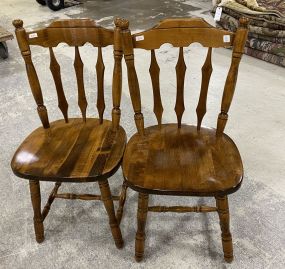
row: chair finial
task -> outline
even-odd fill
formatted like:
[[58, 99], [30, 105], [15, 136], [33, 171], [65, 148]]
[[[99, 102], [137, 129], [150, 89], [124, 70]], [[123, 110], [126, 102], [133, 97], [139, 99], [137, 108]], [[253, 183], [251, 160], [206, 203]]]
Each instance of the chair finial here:
[[15, 19], [17, 20], [13, 20], [13, 22], [12, 22], [15, 28], [18, 29], [23, 27], [23, 21], [20, 19]]
[[250, 20], [244, 17], [241, 17], [239, 20], [239, 26], [243, 28], [248, 28], [249, 21]]
[[123, 18], [116, 18], [114, 22], [116, 26], [117, 27], [122, 28], [120, 29], [124, 30], [128, 29], [129, 25], [129, 21]]

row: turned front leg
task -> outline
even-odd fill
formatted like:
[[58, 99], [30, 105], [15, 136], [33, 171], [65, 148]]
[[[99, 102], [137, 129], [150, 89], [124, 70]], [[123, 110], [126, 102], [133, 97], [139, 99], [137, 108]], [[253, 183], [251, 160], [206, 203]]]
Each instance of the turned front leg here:
[[137, 229], [135, 247], [135, 258], [137, 262], [140, 262], [143, 258], [144, 253], [145, 235], [145, 228], [147, 216], [148, 208], [148, 194], [140, 193], [139, 194], [138, 202], [137, 221]]
[[44, 231], [43, 220], [41, 212], [41, 200], [40, 185], [39, 181], [35, 180], [29, 180], [30, 191], [32, 204], [34, 213], [34, 227], [36, 239], [37, 242], [40, 243], [44, 241]]
[[119, 201], [119, 205], [117, 211], [117, 221], [119, 225], [120, 223], [122, 218], [124, 206], [126, 198], [127, 188], [128, 188], [125, 182], [124, 182], [122, 186], [122, 188]]
[[105, 181], [98, 181], [101, 193], [101, 198], [104, 204], [104, 205], [109, 217], [109, 222], [111, 229], [112, 234], [117, 248], [122, 248], [123, 246], [123, 241], [120, 228], [119, 228], [115, 214], [114, 206], [109, 185], [107, 180], [103, 180]]
[[225, 261], [229, 263], [233, 261], [233, 252], [232, 237], [230, 231], [230, 217], [229, 213], [228, 200], [227, 196], [222, 196], [224, 197], [216, 197], [216, 202], [219, 216], [221, 229], [222, 233], [222, 241], [224, 256]]

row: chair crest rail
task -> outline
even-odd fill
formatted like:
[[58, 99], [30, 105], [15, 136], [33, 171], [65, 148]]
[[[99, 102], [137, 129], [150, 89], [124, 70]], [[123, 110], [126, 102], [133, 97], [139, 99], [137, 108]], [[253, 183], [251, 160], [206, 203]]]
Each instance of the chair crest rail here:
[[[170, 43], [175, 47], [187, 47], [191, 44], [197, 42], [201, 44], [206, 47], [220, 47], [231, 46], [233, 43], [234, 33], [228, 31], [217, 29], [208, 23], [204, 20], [200, 18], [186, 18], [179, 18], [175, 19], [168, 19], [164, 20], [154, 27], [148, 30], [132, 35], [133, 44], [134, 48], [140, 48], [148, 50], [158, 49], [162, 45], [166, 43]], [[176, 38], [180, 36], [183, 36], [183, 38]]]
[[44, 47], [55, 47], [61, 43], [65, 43], [71, 46], [75, 46], [79, 47], [85, 45], [83, 44], [89, 43], [96, 47], [105, 47], [113, 44], [113, 30], [106, 29], [96, 25], [95, 21], [88, 19], [78, 19], [73, 20], [59, 20], [52, 23], [48, 26], [42, 29], [30, 31], [26, 33], [26, 35], [29, 45], [36, 45]]

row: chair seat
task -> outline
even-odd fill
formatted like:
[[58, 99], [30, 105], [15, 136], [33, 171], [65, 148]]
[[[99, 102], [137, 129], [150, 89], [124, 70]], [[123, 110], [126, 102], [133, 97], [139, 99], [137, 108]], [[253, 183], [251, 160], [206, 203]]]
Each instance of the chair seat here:
[[81, 118], [73, 118], [67, 123], [63, 120], [59, 120], [51, 123], [49, 129], [45, 129], [41, 127], [33, 131], [24, 141], [17, 150], [12, 160], [11, 165], [13, 171], [17, 176], [28, 179], [33, 179], [50, 181], [73, 182], [83, 181], [81, 182], [95, 181], [101, 179], [105, 179], [115, 173], [119, 166], [122, 159], [126, 143], [126, 134], [123, 128], [120, 126], [116, 132], [112, 131], [112, 123], [105, 119], [102, 124], [99, 124], [99, 120], [94, 118], [88, 118], [85, 123]]
[[145, 129], [145, 136], [143, 137], [138, 134], [134, 135], [127, 144], [123, 162], [123, 173], [128, 186], [138, 191], [143, 192], [157, 194], [192, 195], [208, 196], [231, 193], [238, 189], [241, 183], [243, 175], [243, 167], [241, 158], [238, 149], [232, 140], [225, 134], [218, 138], [215, 129], [203, 128], [198, 132], [196, 126], [182, 125], [181, 129], [177, 129], [177, 124], [166, 124], [159, 126], [152, 126]]

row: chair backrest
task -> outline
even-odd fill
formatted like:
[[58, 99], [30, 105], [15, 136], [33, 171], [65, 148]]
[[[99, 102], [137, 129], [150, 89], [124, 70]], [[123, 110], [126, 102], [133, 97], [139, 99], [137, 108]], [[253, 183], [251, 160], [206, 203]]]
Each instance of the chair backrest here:
[[162, 120], [163, 108], [161, 100], [160, 85], [159, 79], [160, 69], [156, 59], [155, 50], [165, 43], [169, 43], [180, 49], [176, 69], [176, 80], [177, 88], [175, 110], [178, 123], [178, 128], [181, 128], [181, 122], [184, 111], [184, 86], [186, 66], [184, 60], [183, 47], [187, 47], [192, 43], [197, 42], [208, 48], [208, 52], [202, 70], [202, 79], [200, 95], [196, 110], [197, 116], [197, 129], [200, 130], [201, 124], [206, 111], [207, 96], [209, 83], [212, 71], [212, 48], [233, 46], [232, 60], [224, 88], [221, 106], [221, 111], [218, 117], [217, 126], [217, 134], [219, 135], [223, 133], [228, 117], [228, 113], [233, 96], [235, 88], [240, 60], [242, 55], [248, 31], [247, 28], [248, 22], [245, 18], [240, 20], [240, 26], [235, 33], [217, 29], [212, 26], [202, 19], [198, 18], [176, 18], [162, 20], [157, 26], [146, 31], [131, 35], [128, 25], [128, 21], [121, 19], [119, 25], [121, 29], [124, 55], [127, 66], [129, 88], [133, 107], [135, 112], [135, 121], [139, 133], [143, 135], [144, 131], [144, 120], [141, 111], [141, 104], [140, 91], [134, 61], [134, 49], [138, 48], [151, 51], [151, 61], [149, 70], [152, 83], [154, 102], [154, 111], [159, 126]]
[[79, 48], [87, 42], [98, 48], [98, 53], [96, 67], [98, 91], [97, 92], [97, 107], [101, 124], [103, 121], [103, 116], [105, 108], [104, 91], [104, 70], [105, 68], [102, 55], [102, 48], [110, 45], [114, 45], [114, 64], [112, 90], [113, 102], [112, 118], [113, 128], [117, 128], [120, 120], [120, 105], [122, 85], [122, 72], [121, 68], [122, 52], [120, 30], [115, 20], [115, 31], [98, 26], [95, 21], [88, 19], [72, 19], [70, 20], [58, 20], [53, 22], [47, 27], [35, 31], [27, 32], [23, 27], [23, 21], [14, 19], [13, 24], [16, 28], [15, 32], [20, 50], [26, 65], [26, 69], [33, 96], [37, 104], [37, 110], [44, 128], [50, 128], [47, 110], [44, 104], [42, 91], [39, 81], [31, 56], [30, 45], [37, 45], [42, 47], [49, 48], [50, 58], [50, 68], [55, 84], [58, 100], [58, 105], [63, 115], [66, 122], [68, 122], [68, 105], [63, 88], [61, 74], [60, 66], [55, 56], [53, 49], [60, 43], [65, 43], [75, 48], [75, 52], [74, 67], [76, 75], [78, 90], [78, 104], [82, 114], [83, 120], [86, 121], [86, 109], [88, 105], [85, 92], [83, 74], [83, 63], [80, 55]]

